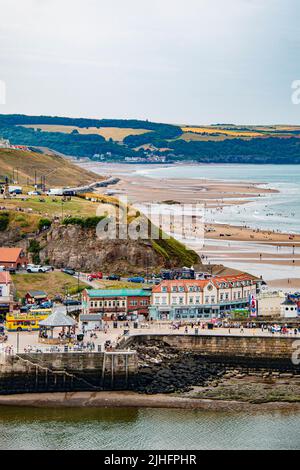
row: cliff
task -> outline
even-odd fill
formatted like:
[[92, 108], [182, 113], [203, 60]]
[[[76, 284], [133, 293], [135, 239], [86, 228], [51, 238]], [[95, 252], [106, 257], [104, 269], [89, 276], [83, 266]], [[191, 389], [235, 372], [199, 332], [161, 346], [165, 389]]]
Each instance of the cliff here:
[[108, 272], [123, 273], [144, 273], [148, 269], [149, 272], [159, 270], [160, 268], [182, 266], [188, 262], [191, 266], [194, 260], [198, 260], [198, 255], [192, 251], [188, 250], [180, 243], [173, 239], [167, 240], [163, 240], [164, 246], [163, 250], [155, 248], [159, 246], [160, 240], [156, 240], [154, 245], [151, 240], [102, 240], [97, 237], [95, 229], [91, 228], [85, 228], [78, 225], [61, 225], [53, 224], [52, 228], [38, 237], [41, 249], [39, 254], [42, 262], [46, 262], [58, 267], [68, 266], [74, 269], [87, 272], [101, 270]]

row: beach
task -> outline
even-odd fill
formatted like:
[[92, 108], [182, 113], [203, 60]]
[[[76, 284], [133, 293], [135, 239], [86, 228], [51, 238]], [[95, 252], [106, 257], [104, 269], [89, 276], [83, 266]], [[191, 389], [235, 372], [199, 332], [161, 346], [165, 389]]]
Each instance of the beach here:
[[[114, 164], [98, 164], [94, 162], [79, 163], [85, 168], [104, 175], [119, 176], [119, 183], [108, 189], [106, 193], [118, 197], [126, 197], [137, 209], [146, 210], [150, 202], [152, 207], [151, 220], [158, 225], [160, 214], [172, 212], [174, 217], [173, 235], [198, 252], [206, 264], [223, 264], [234, 269], [241, 269], [256, 275], [261, 275], [275, 288], [300, 288], [300, 234], [297, 230], [297, 216], [294, 212], [294, 206], [298, 206], [298, 170], [294, 171], [292, 167], [276, 172], [283, 174], [286, 180], [290, 173], [295, 175], [287, 192], [280, 178], [272, 169], [274, 175], [268, 176], [271, 170], [262, 168], [259, 173], [251, 168], [238, 172], [236, 167], [211, 165], [152, 165]], [[196, 205], [201, 213], [198, 222], [200, 230], [195, 236], [182, 234], [181, 214], [180, 209], [186, 205]], [[281, 208], [275, 213], [271, 206], [274, 202]], [[205, 178], [206, 173], [212, 175], [215, 179]], [[284, 208], [280, 207], [283, 200], [287, 202]], [[291, 227], [284, 224], [291, 221]], [[204, 177], [197, 178], [199, 172]], [[247, 174], [255, 180], [247, 179]], [[180, 173], [184, 176], [178, 179]]]

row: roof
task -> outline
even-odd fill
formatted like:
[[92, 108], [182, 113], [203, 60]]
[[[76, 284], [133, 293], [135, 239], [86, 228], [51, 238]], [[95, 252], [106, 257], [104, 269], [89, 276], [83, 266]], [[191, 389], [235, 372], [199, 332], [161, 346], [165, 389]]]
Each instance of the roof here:
[[0, 272], [0, 284], [7, 284], [12, 282], [12, 280], [9, 272], [3, 271], [4, 272]]
[[40, 321], [39, 324], [40, 326], [53, 327], [57, 327], [72, 326], [76, 325], [76, 321], [71, 318], [71, 317], [67, 316], [61, 312], [60, 311], [56, 311], [50, 315], [44, 320]]
[[155, 293], [161, 292], [161, 287], [166, 287], [168, 291], [170, 291], [172, 287], [184, 287], [185, 291], [188, 290], [189, 287], [194, 286], [200, 287], [200, 289], [202, 289], [211, 281], [209, 280], [186, 280], [182, 279], [184, 280], [166, 280], [161, 282], [160, 284], [153, 287], [152, 292]]
[[168, 292], [170, 292], [172, 287], [183, 287], [186, 293], [190, 287], [197, 287], [203, 290], [205, 286], [209, 284], [213, 284], [217, 287], [221, 287], [221, 283], [231, 284], [230, 288], [234, 282], [250, 281], [254, 282], [253, 276], [245, 273], [233, 276], [224, 276], [220, 277], [220, 276], [213, 277], [209, 279], [199, 280], [167, 280], [163, 281], [158, 285], [153, 287], [152, 292], [155, 293], [160, 293], [162, 287], [166, 287]]
[[151, 291], [147, 291], [143, 289], [128, 289], [125, 288], [121, 289], [94, 289], [86, 290], [87, 293], [90, 298], [109, 297], [127, 297], [131, 296], [138, 297], [151, 296]]
[[36, 298], [40, 297], [44, 298], [47, 297], [47, 293], [45, 291], [31, 290], [26, 293], [28, 294], [32, 297]]
[[15, 248], [1, 247], [0, 250], [0, 263], [3, 262], [16, 262], [18, 259], [20, 255], [23, 250], [22, 248]]
[[102, 319], [102, 314], [81, 314], [80, 317], [80, 321], [101, 321]]

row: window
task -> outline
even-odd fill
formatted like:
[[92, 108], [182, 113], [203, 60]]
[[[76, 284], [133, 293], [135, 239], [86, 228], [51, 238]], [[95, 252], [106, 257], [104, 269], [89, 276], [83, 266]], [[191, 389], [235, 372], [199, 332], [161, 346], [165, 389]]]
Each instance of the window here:
[[175, 286], [172, 287], [172, 292], [177, 292], [177, 287]]
[[209, 298], [207, 295], [205, 298], [205, 303], [208, 304], [209, 302]]
[[179, 297], [179, 303], [182, 304], [184, 303], [184, 301], [183, 297]]
[[162, 287], [162, 292], [167, 292], [167, 287]]

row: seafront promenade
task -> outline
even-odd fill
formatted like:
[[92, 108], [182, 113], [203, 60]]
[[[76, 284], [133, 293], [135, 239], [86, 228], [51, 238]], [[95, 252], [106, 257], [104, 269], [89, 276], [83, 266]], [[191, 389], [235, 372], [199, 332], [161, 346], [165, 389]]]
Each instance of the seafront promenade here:
[[[121, 342], [134, 336], [146, 335], [183, 336], [191, 335], [212, 337], [217, 336], [227, 337], [264, 338], [287, 338], [300, 339], [300, 331], [293, 328], [289, 328], [286, 333], [275, 332], [273, 333], [265, 329], [257, 328], [248, 328], [244, 327], [238, 328], [214, 328], [213, 330], [203, 329], [199, 326], [182, 326], [178, 329], [173, 327], [169, 324], [162, 323], [152, 324], [141, 324], [139, 328], [134, 328], [133, 324], [128, 327], [118, 324], [118, 328], [113, 328], [111, 325], [104, 330], [85, 332], [82, 344], [73, 341], [68, 344], [61, 344], [53, 345], [42, 343], [37, 332], [12, 332], [8, 333], [8, 339], [6, 343], [0, 344], [0, 353], [12, 354], [28, 352], [66, 352], [100, 352], [105, 350], [105, 343], [110, 342], [113, 348], [114, 348]], [[65, 346], [68, 346], [66, 350]]]

